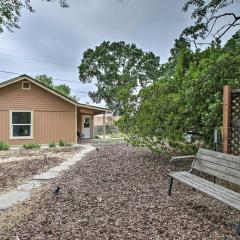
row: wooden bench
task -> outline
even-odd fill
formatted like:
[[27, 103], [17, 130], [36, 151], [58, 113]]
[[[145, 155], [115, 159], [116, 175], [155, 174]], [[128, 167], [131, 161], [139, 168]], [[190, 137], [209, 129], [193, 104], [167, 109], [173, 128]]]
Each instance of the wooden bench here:
[[[190, 171], [174, 172], [168, 174], [168, 195], [170, 196], [172, 191], [173, 179], [175, 179], [218, 200], [240, 211], [240, 194], [225, 187], [219, 185], [215, 183], [216, 177], [238, 185], [240, 185], [240, 157], [234, 156], [227, 154], [222, 153], [208, 150], [200, 148], [192, 164]], [[197, 170], [208, 174], [213, 176], [213, 182], [202, 178], [193, 174], [193, 170]], [[238, 223], [237, 231], [237, 235], [240, 236], [240, 226]]]

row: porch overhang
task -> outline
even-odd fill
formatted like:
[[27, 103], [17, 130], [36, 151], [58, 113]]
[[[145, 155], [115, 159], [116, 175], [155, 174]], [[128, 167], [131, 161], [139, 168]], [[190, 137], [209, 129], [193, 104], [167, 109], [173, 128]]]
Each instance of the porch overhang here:
[[[105, 116], [107, 112], [110, 112], [110, 110], [106, 108], [98, 107], [85, 104], [78, 104], [76, 108], [77, 124], [76, 129], [77, 127], [77, 132], [79, 132], [80, 136], [84, 136], [88, 138], [92, 139], [94, 134], [93, 132], [94, 124], [94, 115], [104, 114], [103, 115], [104, 133], [103, 140], [105, 140]], [[90, 130], [90, 134], [89, 132]]]
[[110, 111], [109, 109], [100, 107], [93, 106], [85, 104], [78, 104], [77, 109], [78, 107], [78, 112], [79, 112], [83, 114], [95, 115], [104, 114]]

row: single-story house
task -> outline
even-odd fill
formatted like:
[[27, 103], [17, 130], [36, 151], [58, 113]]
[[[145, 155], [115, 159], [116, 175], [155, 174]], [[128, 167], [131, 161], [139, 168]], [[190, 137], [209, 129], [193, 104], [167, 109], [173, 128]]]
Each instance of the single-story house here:
[[31, 143], [46, 144], [63, 140], [69, 143], [77, 143], [79, 135], [84, 135], [85, 140], [93, 138], [93, 127], [94, 115], [105, 114], [108, 109], [79, 103], [72, 99], [65, 96], [34, 79], [26, 75], [22, 75], [4, 82], [0, 83], [0, 140], [11, 145], [19, 145]]

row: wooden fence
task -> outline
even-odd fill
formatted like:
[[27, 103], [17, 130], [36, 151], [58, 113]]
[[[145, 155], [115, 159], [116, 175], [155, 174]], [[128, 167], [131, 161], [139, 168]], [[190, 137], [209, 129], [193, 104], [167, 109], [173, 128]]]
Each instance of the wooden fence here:
[[223, 152], [235, 155], [240, 156], [240, 90], [232, 90], [230, 86], [225, 86], [224, 89], [224, 96], [223, 117]]

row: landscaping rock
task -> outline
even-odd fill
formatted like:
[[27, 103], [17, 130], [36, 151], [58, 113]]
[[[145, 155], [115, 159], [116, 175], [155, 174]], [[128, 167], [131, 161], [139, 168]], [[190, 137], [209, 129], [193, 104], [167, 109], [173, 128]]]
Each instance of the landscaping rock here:
[[71, 166], [77, 163], [74, 161], [64, 161], [66, 162], [62, 162], [59, 166]]
[[60, 173], [61, 172], [69, 169], [69, 166], [64, 165], [66, 166], [62, 165], [61, 166], [57, 166], [53, 168], [49, 169], [49, 172], [55, 172]]
[[58, 172], [54, 172], [49, 171], [45, 172], [39, 175], [34, 176], [33, 179], [36, 180], [40, 180], [44, 181], [45, 180], [49, 180], [57, 177], [59, 173]]
[[9, 208], [10, 207], [14, 206], [16, 203], [21, 202], [26, 200], [30, 197], [30, 193], [25, 191], [13, 191], [9, 192], [0, 196], [0, 210], [5, 210]]
[[31, 191], [33, 189], [40, 187], [42, 185], [40, 181], [36, 180], [32, 180], [34, 181], [29, 181], [23, 184], [18, 186], [17, 189], [17, 190], [26, 191]]

